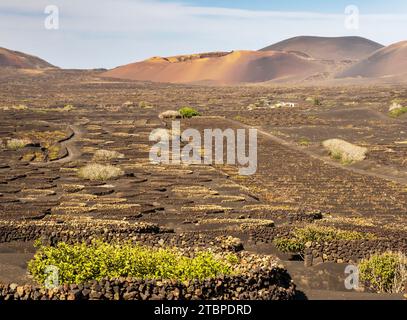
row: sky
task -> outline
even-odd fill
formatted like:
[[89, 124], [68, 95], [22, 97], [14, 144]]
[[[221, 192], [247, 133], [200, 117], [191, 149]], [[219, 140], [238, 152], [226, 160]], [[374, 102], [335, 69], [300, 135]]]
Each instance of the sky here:
[[[302, 35], [327, 36], [362, 36], [386, 45], [407, 39], [407, 0], [286, 0], [282, 1], [266, 0], [77, 0], [0, 0], [0, 46], [38, 56], [57, 66], [65, 68], [110, 68], [156, 56], [168, 56], [201, 52], [241, 50], [256, 50], [287, 38]], [[46, 29], [45, 22], [50, 22], [50, 16], [54, 11], [45, 13], [45, 8], [51, 5], [58, 7], [58, 29]], [[358, 14], [358, 25], [354, 21], [349, 28], [349, 19], [354, 17], [356, 7]], [[350, 11], [344, 12], [348, 6], [352, 6]]]

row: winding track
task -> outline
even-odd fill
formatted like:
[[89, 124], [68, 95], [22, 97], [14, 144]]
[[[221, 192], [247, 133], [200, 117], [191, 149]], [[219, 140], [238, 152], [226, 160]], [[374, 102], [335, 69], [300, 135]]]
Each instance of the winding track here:
[[83, 130], [77, 125], [69, 125], [70, 130], [72, 130], [73, 134], [70, 138], [62, 142], [61, 141], [61, 146], [66, 148], [67, 150], [68, 155], [67, 156], [57, 160], [51, 162], [54, 163], [66, 163], [74, 160], [78, 158], [81, 154], [80, 150], [75, 146], [75, 141], [76, 141], [83, 136]]
[[247, 125], [238, 121], [226, 118], [219, 117], [219, 119], [225, 120], [231, 123], [242, 127], [248, 129], [255, 128], [261, 134], [271, 140], [275, 142], [285, 146], [293, 150], [298, 151], [307, 155], [315, 159], [321, 160], [321, 161], [334, 167], [364, 175], [373, 176], [371, 177], [379, 178], [398, 183], [407, 184], [407, 176], [401, 176], [390, 174], [382, 174], [368, 170], [364, 169], [357, 168], [350, 166], [345, 166], [329, 158], [316, 154], [313, 152], [306, 149], [300, 147], [292, 143], [278, 137], [274, 135], [269, 132], [265, 131], [258, 127]]
[[74, 125], [68, 125], [68, 127], [72, 132], [71, 136], [64, 140], [60, 142], [61, 147], [65, 147], [67, 151], [67, 155], [66, 156], [56, 160], [47, 162], [35, 163], [31, 162], [31, 165], [39, 166], [41, 167], [56, 164], [68, 163], [80, 157], [81, 153], [80, 149], [76, 147], [75, 142], [79, 140], [83, 136], [84, 132], [81, 128], [82, 122], [80, 125], [79, 123]]

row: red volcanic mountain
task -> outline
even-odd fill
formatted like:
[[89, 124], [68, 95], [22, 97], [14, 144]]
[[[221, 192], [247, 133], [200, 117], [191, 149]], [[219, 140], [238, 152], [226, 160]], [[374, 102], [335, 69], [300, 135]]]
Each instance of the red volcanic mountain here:
[[0, 47], [0, 67], [6, 67], [24, 69], [39, 69], [52, 68], [56, 68], [56, 67], [41, 59], [37, 57], [23, 53], [6, 49]]
[[225, 84], [252, 83], [272, 81], [277, 82], [300, 82], [304, 80], [310, 81], [314, 79], [328, 79], [347, 68], [352, 62], [356, 63], [384, 47], [380, 44], [361, 37], [323, 37], [301, 36], [282, 41], [258, 51], [242, 51], [220, 52], [185, 55], [165, 58], [158, 57], [118, 67], [103, 74], [101, 76], [133, 80], [178, 83], [202, 83]]
[[397, 43], [381, 49], [375, 52], [367, 58], [360, 61], [338, 75], [337, 77], [356, 77], [377, 78], [395, 76], [407, 75], [407, 41], [403, 41], [398, 43]]
[[368, 56], [377, 50], [384, 47], [380, 44], [361, 37], [325, 37], [303, 36], [299, 36], [282, 41], [262, 49], [259, 51], [278, 51], [302, 53], [313, 58], [323, 60], [359, 60]]
[[326, 67], [318, 62], [298, 54], [294, 53], [271, 51], [264, 52], [254, 51], [234, 51], [230, 52], [219, 52], [187, 55], [164, 58], [158, 57], [118, 67], [107, 72], [101, 75], [107, 77], [146, 81], [178, 83], [205, 83], [228, 84], [263, 82], [273, 80], [295, 79], [300, 80], [315, 74], [325, 71]]

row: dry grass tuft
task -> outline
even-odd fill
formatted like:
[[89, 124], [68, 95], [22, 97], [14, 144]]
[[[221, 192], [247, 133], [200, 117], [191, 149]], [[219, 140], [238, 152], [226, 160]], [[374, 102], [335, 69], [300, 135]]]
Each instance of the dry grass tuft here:
[[169, 110], [164, 112], [163, 112], [159, 114], [159, 118], [162, 119], [176, 119], [181, 118], [181, 115], [179, 111]]
[[322, 142], [324, 148], [328, 150], [332, 158], [339, 160], [343, 163], [346, 164], [364, 160], [366, 158], [366, 154], [368, 150], [367, 148], [361, 147], [340, 139], [329, 139]]
[[89, 164], [84, 167], [78, 170], [78, 175], [80, 178], [94, 181], [97, 180], [101, 180], [103, 181], [116, 178], [120, 176], [124, 175], [124, 171], [122, 169], [109, 165], [93, 164]]
[[116, 151], [102, 150], [98, 150], [94, 153], [93, 160], [94, 161], [106, 161], [114, 159], [124, 158], [124, 156], [123, 154]]
[[221, 213], [226, 212], [232, 210], [232, 208], [227, 207], [223, 207], [219, 205], [199, 205], [195, 206], [189, 206], [181, 207], [181, 212], [201, 213]]
[[23, 148], [29, 144], [31, 143], [31, 141], [27, 139], [11, 139], [7, 141], [6, 145], [7, 149], [12, 150], [18, 150]]

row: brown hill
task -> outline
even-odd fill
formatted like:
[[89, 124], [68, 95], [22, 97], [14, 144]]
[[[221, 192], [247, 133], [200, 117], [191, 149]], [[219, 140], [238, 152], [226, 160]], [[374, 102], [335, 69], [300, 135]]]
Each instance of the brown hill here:
[[56, 67], [43, 60], [37, 57], [23, 53], [6, 49], [0, 47], [0, 68], [5, 67], [25, 69], [37, 69], [52, 68]]
[[262, 82], [279, 79], [295, 79], [300, 80], [312, 75], [325, 71], [326, 66], [300, 55], [293, 53], [269, 51], [265, 52], [251, 51], [235, 51], [231, 52], [220, 52], [171, 57], [167, 58], [155, 57], [147, 60], [118, 67], [107, 72], [101, 75], [108, 77], [146, 81], [178, 83], [205, 83], [228, 84]]
[[357, 63], [338, 75], [337, 76], [338, 78], [351, 77], [360, 77], [373, 78], [395, 76], [399, 76], [405, 74], [407, 75], [407, 41], [403, 41], [398, 43], [397, 43], [381, 49], [377, 51], [367, 58]]
[[359, 60], [368, 56], [377, 50], [383, 47], [382, 45], [367, 39], [360, 37], [325, 37], [303, 36], [299, 36], [282, 41], [262, 49], [259, 51], [283, 51], [290, 52], [292, 51], [301, 52], [316, 59], [327, 60]]

